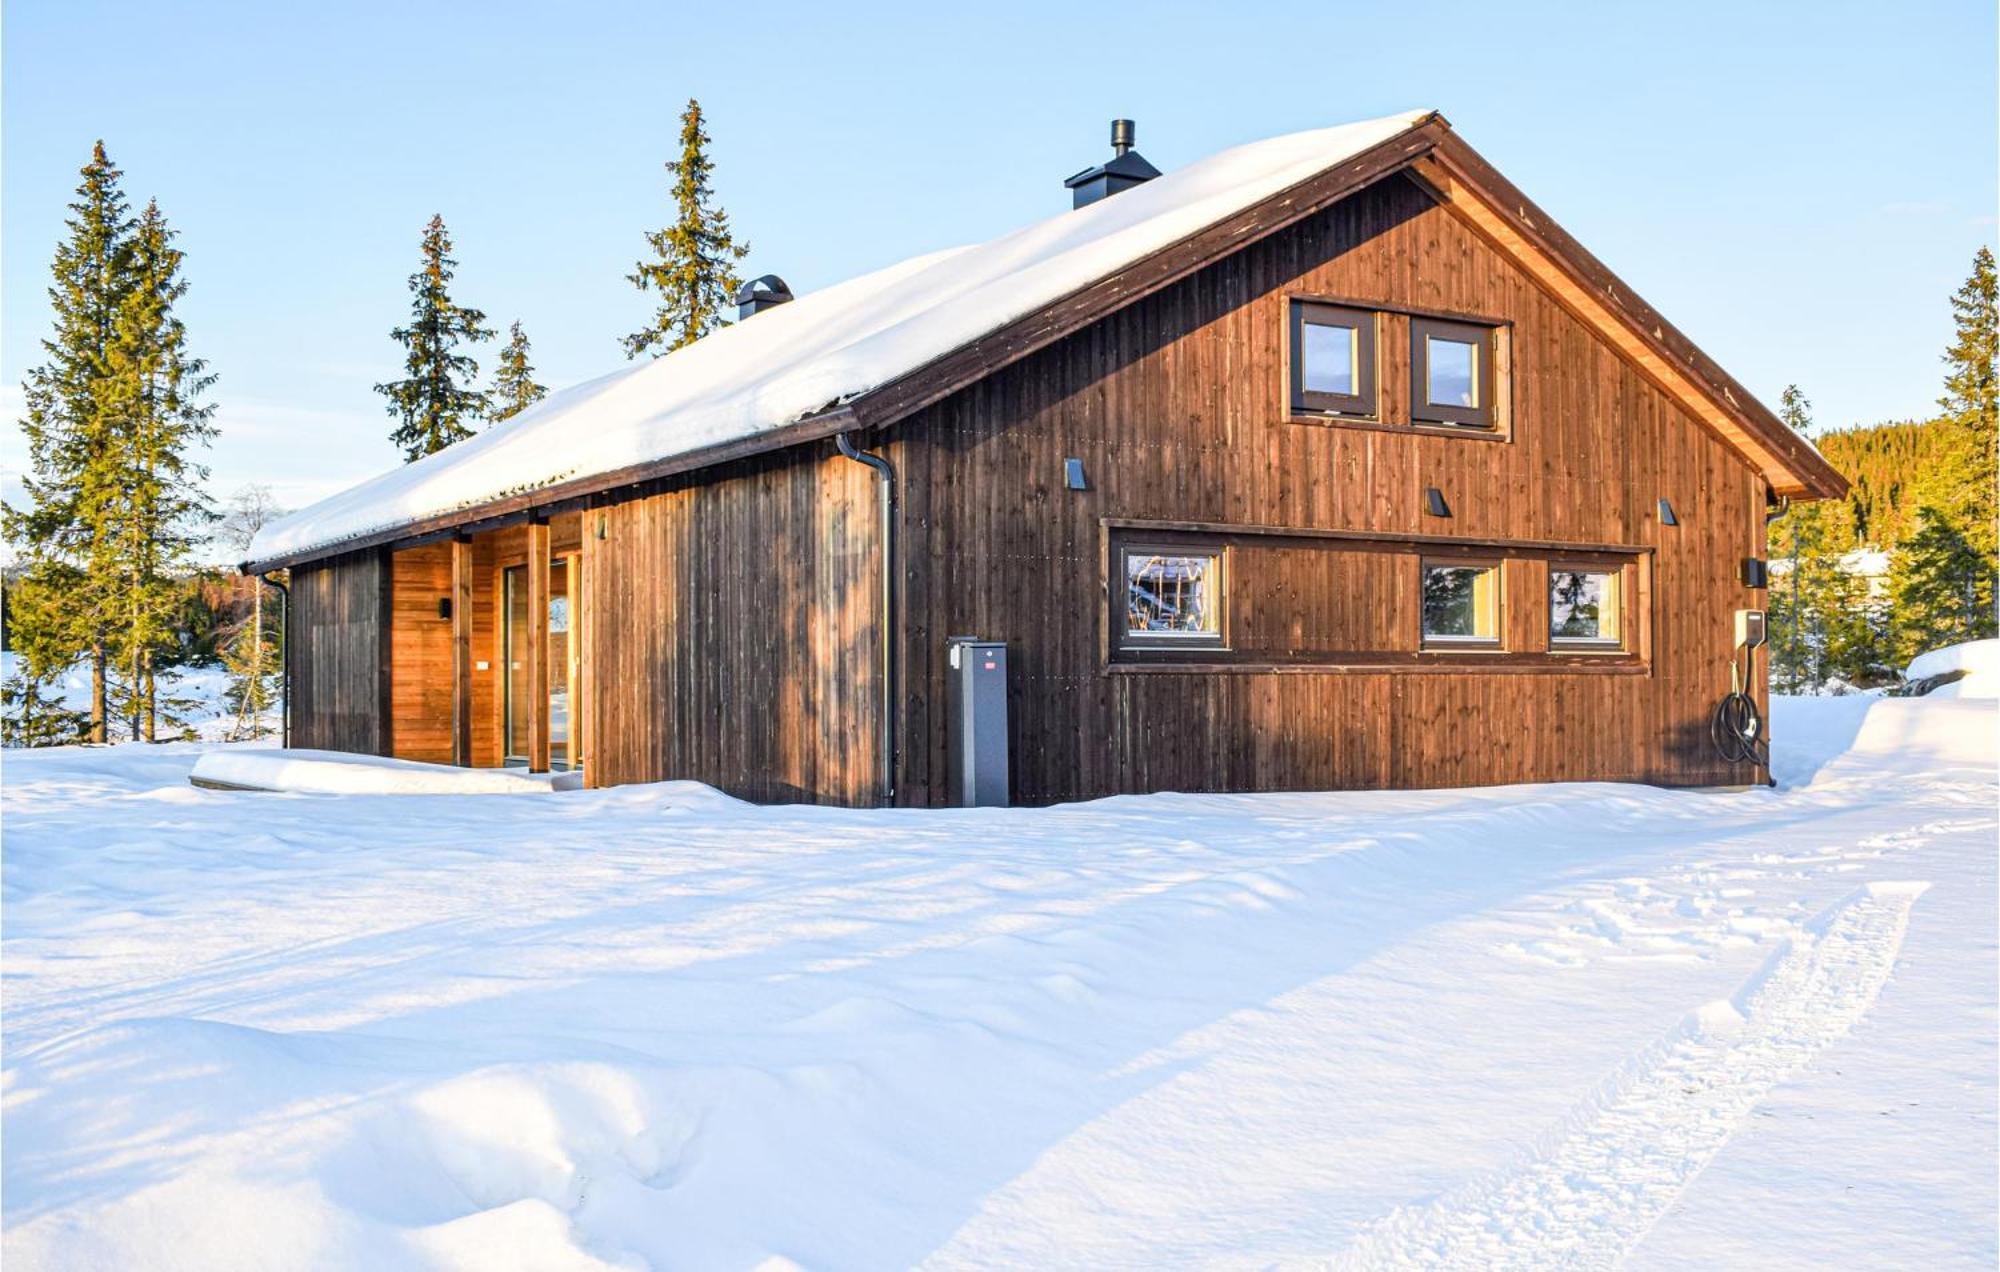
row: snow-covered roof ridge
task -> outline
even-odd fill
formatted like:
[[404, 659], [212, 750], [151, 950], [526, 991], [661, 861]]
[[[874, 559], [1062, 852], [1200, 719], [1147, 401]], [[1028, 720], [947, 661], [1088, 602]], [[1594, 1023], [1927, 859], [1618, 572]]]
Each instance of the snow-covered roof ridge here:
[[521, 494], [755, 437], [877, 388], [1421, 124], [1435, 113], [1425, 110], [1282, 136], [1225, 150], [1089, 206], [1062, 213], [982, 244], [925, 255], [807, 294], [665, 356], [566, 389], [482, 434], [366, 481], [263, 527], [248, 548], [248, 561], [269, 561], [312, 552]]

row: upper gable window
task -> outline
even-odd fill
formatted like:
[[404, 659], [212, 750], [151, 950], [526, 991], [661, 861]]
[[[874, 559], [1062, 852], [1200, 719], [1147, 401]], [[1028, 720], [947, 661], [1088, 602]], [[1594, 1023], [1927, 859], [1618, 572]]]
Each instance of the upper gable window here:
[[1439, 423], [1478, 428], [1492, 428], [1494, 423], [1493, 331], [1490, 327], [1425, 318], [1411, 319], [1412, 419], [1418, 422]]
[[1367, 417], [1376, 415], [1376, 315], [1368, 311], [1333, 305], [1301, 301], [1291, 304], [1291, 393], [1293, 410]]

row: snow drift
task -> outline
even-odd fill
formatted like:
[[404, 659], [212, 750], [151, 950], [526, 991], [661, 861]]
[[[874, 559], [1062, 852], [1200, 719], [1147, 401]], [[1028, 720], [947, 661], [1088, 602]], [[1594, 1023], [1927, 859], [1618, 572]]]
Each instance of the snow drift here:
[[1905, 681], [1914, 682], [1957, 672], [1963, 673], [1960, 678], [1933, 689], [1928, 696], [1939, 698], [2000, 699], [2000, 640], [1988, 639], [1954, 645], [1917, 656], [1905, 671]]
[[469, 768], [341, 752], [300, 749], [241, 750], [224, 749], [207, 752], [196, 761], [189, 778], [194, 784], [258, 791], [338, 795], [412, 795], [547, 794], [567, 775], [531, 774], [520, 768]]

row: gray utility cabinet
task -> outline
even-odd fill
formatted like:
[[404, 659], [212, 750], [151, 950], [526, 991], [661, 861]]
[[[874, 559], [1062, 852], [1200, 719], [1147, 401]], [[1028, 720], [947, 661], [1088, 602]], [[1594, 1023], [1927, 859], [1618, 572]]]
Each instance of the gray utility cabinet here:
[[1007, 644], [968, 637], [948, 637], [950, 688], [950, 793], [954, 807], [1005, 807], [1010, 802], [1010, 768], [1007, 689]]

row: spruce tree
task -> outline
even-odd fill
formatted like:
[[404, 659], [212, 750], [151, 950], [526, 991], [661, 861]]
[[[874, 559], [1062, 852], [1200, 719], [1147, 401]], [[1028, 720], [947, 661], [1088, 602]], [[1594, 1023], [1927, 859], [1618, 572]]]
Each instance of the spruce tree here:
[[120, 312], [131, 286], [134, 225], [114, 167], [100, 140], [85, 167], [51, 265], [52, 334], [42, 341], [44, 357], [23, 382], [26, 412], [20, 424], [29, 450], [25, 506], [5, 508], [5, 534], [21, 553], [25, 583], [42, 595], [43, 603], [22, 606], [16, 616], [18, 639], [39, 649], [43, 671], [58, 676], [74, 659], [88, 658], [92, 674], [89, 738], [101, 742], [109, 737], [108, 679], [114, 654], [118, 583], [117, 544], [105, 533], [118, 501], [116, 414], [120, 398], [109, 359]]
[[500, 354], [494, 385], [488, 394], [488, 425], [510, 418], [546, 397], [547, 389], [533, 379], [534, 370], [530, 361], [531, 346], [518, 320], [511, 324], [509, 339]]
[[1894, 559], [1892, 578], [1898, 656], [1904, 663], [1922, 653], [1958, 643], [1993, 635], [1992, 563], [1972, 545], [1962, 527], [1928, 504], [1919, 510], [1917, 531], [1904, 541]]
[[70, 628], [61, 612], [74, 580], [62, 577], [74, 567], [44, 564], [44, 568], [7, 589], [9, 647], [14, 666], [0, 687], [0, 743], [12, 747], [64, 745], [87, 740], [90, 726], [89, 713], [70, 708], [63, 698], [61, 678], [75, 663], [77, 653]]
[[654, 259], [638, 262], [628, 280], [642, 291], [651, 289], [658, 294], [658, 304], [651, 322], [642, 330], [622, 339], [628, 359], [647, 351], [656, 356], [684, 347], [722, 324], [724, 312], [741, 284], [733, 265], [748, 253], [749, 245], [733, 240], [726, 213], [715, 206], [711, 182], [713, 171], [701, 106], [691, 98], [681, 118], [681, 155], [665, 165], [671, 177], [676, 217], [674, 224], [646, 236]]
[[1892, 564], [1898, 655], [1905, 659], [1945, 645], [1995, 635], [1996, 532], [1996, 404], [1995, 359], [2000, 350], [2000, 321], [1996, 321], [1996, 273], [1993, 253], [1982, 247], [1975, 256], [1972, 274], [1951, 299], [1956, 330], [1944, 359], [1948, 368], [1935, 449], [1916, 486], [1917, 530], [1900, 545]]
[[1983, 247], [1976, 253], [1972, 274], [1951, 299], [1955, 328], [1954, 339], [1944, 356], [1948, 369], [1944, 394], [1939, 400], [1942, 427], [1941, 451], [1920, 484], [1920, 502], [1938, 510], [1959, 529], [1973, 549], [1991, 560], [1996, 550], [1996, 439], [2000, 439], [2000, 421], [1996, 420], [1995, 360], [2000, 354], [2000, 315], [1996, 315], [1996, 270], [1993, 252]]
[[222, 658], [228, 679], [223, 702], [234, 718], [229, 733], [230, 740], [253, 740], [271, 732], [265, 717], [278, 704], [281, 652], [262, 600], [263, 585], [259, 581], [250, 611], [225, 641]]
[[[230, 740], [254, 739], [270, 732], [263, 717], [280, 702], [283, 659], [279, 614], [265, 606], [265, 585], [261, 579], [253, 581], [249, 608], [232, 629], [221, 634], [221, 658], [228, 678], [223, 702], [234, 715]], [[238, 558], [245, 553], [261, 527], [285, 514], [267, 486], [251, 485], [240, 488], [231, 498], [216, 531], [216, 538]]]
[[477, 361], [459, 349], [493, 337], [482, 311], [457, 305], [449, 293], [457, 262], [451, 256], [452, 246], [442, 216], [434, 216], [427, 225], [421, 243], [422, 267], [409, 278], [412, 306], [410, 324], [392, 330], [392, 337], [406, 349], [405, 378], [373, 386], [387, 399], [387, 411], [397, 422], [390, 439], [403, 449], [406, 461], [416, 461], [472, 434], [471, 423], [484, 416], [486, 396], [474, 386], [478, 376]]
[[134, 227], [129, 286], [121, 302], [107, 355], [104, 388], [113, 444], [97, 461], [111, 478], [111, 494], [96, 519], [116, 567], [117, 640], [124, 674], [122, 702], [133, 739], [155, 740], [163, 714], [176, 724], [180, 699], [161, 699], [156, 684], [161, 665], [177, 652], [187, 569], [214, 513], [202, 486], [208, 473], [190, 454], [213, 439], [213, 405], [200, 401], [215, 381], [204, 360], [191, 355], [185, 325], [174, 310], [189, 286], [180, 274], [184, 258], [157, 203], [149, 203]]
[[[1773, 640], [1771, 644], [1773, 680], [1781, 691], [1795, 693], [1805, 686], [1810, 677], [1805, 644], [1806, 625], [1802, 589], [1805, 581], [1801, 567], [1801, 522], [1806, 518], [1788, 510], [1786, 517], [1788, 536], [1788, 571], [1778, 590], [1770, 597]], [[1805, 434], [1811, 428], [1810, 404], [1796, 384], [1787, 385], [1780, 400], [1780, 418], [1795, 431]]]

